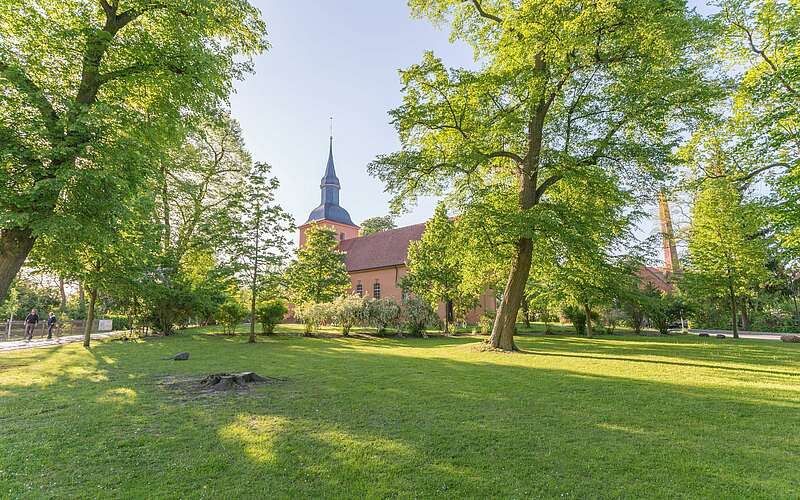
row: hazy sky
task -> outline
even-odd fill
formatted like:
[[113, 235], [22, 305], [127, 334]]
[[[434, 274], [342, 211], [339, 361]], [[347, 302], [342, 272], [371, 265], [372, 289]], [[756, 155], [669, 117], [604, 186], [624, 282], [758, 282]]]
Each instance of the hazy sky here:
[[[341, 186], [341, 205], [347, 209], [357, 224], [369, 217], [388, 214], [388, 197], [381, 182], [367, 175], [365, 166], [379, 154], [395, 151], [400, 145], [386, 112], [401, 103], [398, 70], [420, 61], [424, 50], [432, 50], [450, 66], [471, 65], [473, 53], [465, 44], [449, 44], [447, 31], [435, 29], [428, 21], [411, 19], [405, 0], [255, 0], [267, 23], [272, 49], [255, 59], [255, 73], [237, 84], [237, 92], [231, 100], [233, 115], [241, 122], [248, 148], [256, 160], [270, 163], [281, 182], [279, 201], [301, 225], [319, 201], [319, 181], [323, 174], [328, 152], [329, 117], [334, 115], [334, 155]], [[400, 225], [424, 221], [433, 213], [434, 203], [429, 200], [399, 220]], [[655, 219], [642, 223], [641, 232], [646, 235], [654, 228]]]

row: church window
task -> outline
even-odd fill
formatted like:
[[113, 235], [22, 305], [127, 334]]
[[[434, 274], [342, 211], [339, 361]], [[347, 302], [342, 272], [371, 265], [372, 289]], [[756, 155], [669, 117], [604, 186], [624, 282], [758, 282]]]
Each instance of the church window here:
[[344, 233], [340, 233], [340, 241], [343, 241], [345, 239], [345, 235]]
[[381, 287], [379, 282], [375, 282], [373, 286], [373, 296], [376, 300], [381, 298]]
[[363, 288], [363, 284], [359, 281], [356, 286], [356, 293], [359, 297], [363, 297], [363, 292], [364, 294]]

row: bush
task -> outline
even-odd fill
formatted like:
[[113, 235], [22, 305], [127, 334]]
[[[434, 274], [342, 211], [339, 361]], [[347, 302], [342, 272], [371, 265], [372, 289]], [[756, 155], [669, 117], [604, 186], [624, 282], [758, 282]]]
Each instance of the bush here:
[[401, 317], [401, 308], [393, 298], [383, 298], [381, 299], [373, 300], [368, 303], [367, 310], [367, 316], [370, 325], [376, 328], [378, 333], [384, 333], [389, 326], [397, 326]]
[[366, 308], [366, 300], [356, 294], [339, 296], [332, 304], [332, 309], [333, 323], [341, 327], [342, 334], [346, 336], [350, 334], [350, 329], [354, 326], [365, 322], [367, 317]]
[[438, 316], [428, 302], [418, 297], [412, 296], [405, 300], [402, 305], [402, 320], [409, 334], [417, 336], [421, 335], [425, 337], [425, 332], [428, 327], [438, 324], [440, 320]]
[[495, 319], [495, 312], [484, 312], [479, 319], [479, 323], [480, 333], [484, 335], [488, 335], [492, 331]]
[[581, 307], [574, 305], [570, 305], [563, 308], [563, 314], [572, 324], [579, 335], [586, 335], [586, 317], [585, 313]]
[[607, 333], [614, 335], [616, 326], [625, 319], [625, 313], [620, 309], [613, 308], [609, 308], [604, 310], [602, 315], [603, 321], [605, 325]]
[[283, 320], [288, 311], [288, 310], [284, 302], [278, 299], [273, 299], [259, 303], [256, 310], [256, 318], [262, 327], [262, 334], [273, 335], [275, 326]]
[[227, 334], [234, 334], [236, 331], [236, 327], [248, 316], [248, 312], [242, 303], [235, 299], [230, 298], [220, 306], [217, 316], [219, 322], [223, 325], [224, 331]]
[[296, 307], [294, 313], [295, 317], [303, 322], [304, 326], [304, 335], [308, 336], [317, 328], [322, 325], [330, 322], [333, 318], [333, 307], [332, 303], [306, 303]]

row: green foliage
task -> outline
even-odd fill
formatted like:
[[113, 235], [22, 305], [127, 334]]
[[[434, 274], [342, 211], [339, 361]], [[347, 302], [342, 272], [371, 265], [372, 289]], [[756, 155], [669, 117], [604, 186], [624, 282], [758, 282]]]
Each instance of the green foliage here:
[[367, 322], [367, 299], [360, 297], [354, 293], [349, 295], [343, 295], [335, 299], [332, 304], [333, 323], [341, 327], [342, 335], [348, 336], [352, 327]]
[[288, 312], [288, 309], [285, 303], [279, 299], [274, 299], [258, 303], [256, 311], [256, 318], [262, 327], [262, 333], [265, 334], [270, 335], [274, 333], [275, 326], [279, 324], [284, 318]]
[[479, 323], [479, 327], [481, 334], [486, 335], [490, 333], [493, 327], [495, 319], [495, 314], [486, 312], [480, 316]]
[[94, 226], [80, 214], [93, 214], [98, 205], [118, 203], [129, 191], [140, 189], [152, 175], [151, 159], [163, 160], [163, 143], [174, 139], [191, 118], [218, 115], [232, 88], [232, 82], [250, 70], [250, 57], [266, 49], [265, 27], [257, 9], [245, 1], [188, 0], [181, 2], [88, 2], [84, 0], [47, 0], [34, 4], [20, 0], [8, 0], [0, 13], [0, 159], [0, 243], [18, 242], [13, 251], [3, 252], [0, 279], [0, 298], [5, 296], [12, 274], [40, 235], [79, 233]]
[[[707, 115], [709, 101], [722, 95], [717, 87], [709, 84], [705, 63], [709, 38], [708, 24], [683, 4], [667, 4], [657, 0], [592, 4], [580, 2], [556, 3], [544, 0], [466, 2], [458, 0], [412, 0], [410, 4], [413, 14], [452, 26], [451, 36], [473, 46], [479, 70], [451, 69], [429, 52], [421, 62], [402, 71], [403, 104], [390, 112], [401, 143], [401, 151], [380, 157], [369, 166], [370, 173], [382, 180], [393, 195], [393, 209], [403, 209], [422, 195], [450, 194], [450, 200], [472, 224], [469, 228], [482, 242], [471, 246], [484, 254], [464, 260], [489, 263], [475, 268], [474, 275], [493, 280], [500, 271], [506, 274], [497, 331], [490, 341], [494, 347], [513, 350], [513, 326], [529, 273], [534, 242], [558, 234], [573, 223], [568, 217], [560, 217], [566, 199], [580, 200], [589, 192], [584, 187], [600, 180], [615, 197], [628, 188], [652, 187], [667, 171], [686, 122]], [[566, 196], [551, 196], [558, 187]]]
[[401, 319], [401, 315], [402, 311], [400, 306], [393, 298], [388, 297], [369, 301], [367, 307], [367, 315], [369, 324], [375, 328], [379, 334], [385, 333], [387, 328], [400, 325]]
[[302, 322], [304, 326], [304, 335], [310, 335], [317, 328], [322, 325], [330, 322], [333, 320], [335, 312], [331, 303], [317, 303], [309, 302], [295, 306], [294, 312], [294, 316]]
[[13, 287], [7, 295], [5, 300], [0, 305], [0, 322], [3, 322], [9, 319], [13, 316], [15, 316], [20, 304], [17, 289]]
[[217, 317], [219, 321], [223, 326], [225, 334], [235, 334], [237, 326], [247, 318], [248, 313], [247, 309], [238, 298], [231, 296], [224, 303], [220, 305]]
[[586, 315], [584, 309], [580, 306], [573, 304], [569, 304], [562, 309], [562, 313], [573, 325], [578, 335], [586, 335]]
[[373, 217], [365, 220], [360, 224], [361, 230], [361, 235], [367, 235], [394, 229], [396, 228], [395, 217], [391, 215], [387, 215], [385, 216]]
[[426, 300], [416, 296], [411, 296], [402, 301], [402, 320], [408, 333], [414, 336], [425, 336], [426, 328], [439, 324], [440, 320], [436, 312]]
[[762, 232], [764, 225], [763, 213], [756, 204], [747, 202], [729, 177], [721, 177], [705, 181], [696, 197], [692, 213], [692, 225], [689, 233], [688, 262], [686, 273], [681, 285], [697, 303], [722, 299], [728, 302], [734, 336], [736, 332], [741, 299], [753, 296], [758, 288], [768, 278], [768, 271], [766, 267], [768, 242]]
[[456, 223], [449, 218], [444, 203], [439, 203], [432, 219], [426, 223], [426, 227], [421, 239], [410, 243], [407, 258], [407, 273], [403, 279], [403, 285], [419, 297], [423, 298], [434, 308], [438, 308], [439, 303], [452, 302], [458, 311], [464, 313], [475, 303], [474, 293], [466, 292], [461, 288], [462, 280], [462, 269]]
[[307, 230], [305, 246], [297, 251], [297, 258], [289, 266], [286, 272], [286, 278], [289, 296], [293, 303], [297, 304], [329, 302], [348, 291], [351, 285], [350, 278], [345, 267], [345, 254], [338, 249], [338, 242], [336, 232], [332, 229], [314, 224]]

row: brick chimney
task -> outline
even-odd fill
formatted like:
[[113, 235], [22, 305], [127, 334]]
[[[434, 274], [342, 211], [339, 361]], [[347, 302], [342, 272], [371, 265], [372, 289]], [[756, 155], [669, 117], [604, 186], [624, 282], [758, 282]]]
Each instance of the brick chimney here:
[[665, 192], [661, 191], [658, 196], [659, 204], [660, 225], [662, 237], [662, 243], [664, 255], [664, 274], [668, 277], [673, 274], [682, 272], [677, 252], [675, 239], [668, 202]]

